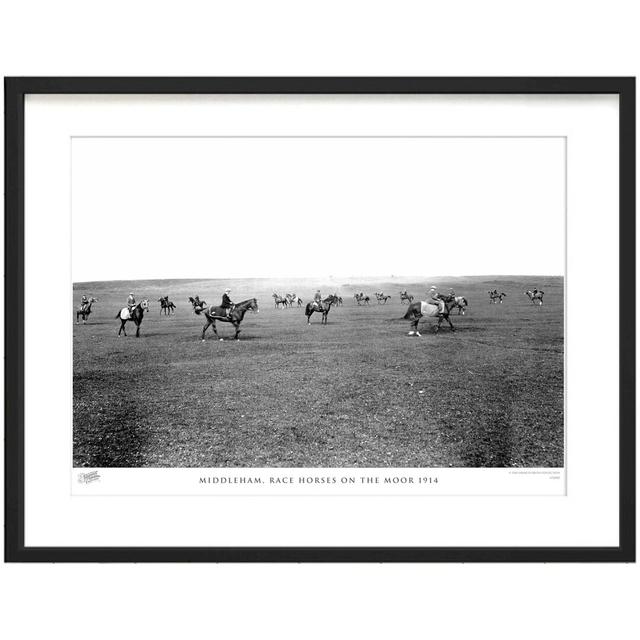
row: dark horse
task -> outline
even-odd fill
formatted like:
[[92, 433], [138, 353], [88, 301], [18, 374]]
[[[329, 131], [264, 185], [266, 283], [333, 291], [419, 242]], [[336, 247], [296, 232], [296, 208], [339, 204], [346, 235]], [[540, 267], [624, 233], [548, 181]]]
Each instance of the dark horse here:
[[86, 324], [86, 319], [91, 313], [91, 308], [93, 303], [98, 301], [98, 298], [91, 297], [87, 304], [82, 305], [76, 313], [76, 324], [80, 323], [79, 322], [79, 318], [82, 317], [83, 324]]
[[420, 337], [418, 329], [418, 324], [421, 318], [426, 317], [438, 317], [438, 322], [434, 329], [436, 333], [440, 330], [443, 320], [447, 321], [452, 331], [456, 331], [449, 317], [450, 309], [450, 304], [454, 296], [440, 296], [445, 303], [445, 309], [444, 313], [439, 313], [439, 309], [437, 305], [418, 301], [410, 303], [408, 311], [403, 318], [411, 321], [411, 329], [408, 335], [414, 335]]
[[121, 325], [117, 335], [120, 336], [123, 331], [125, 336], [127, 336], [125, 328], [126, 321], [133, 321], [136, 326], [136, 337], [139, 337], [141, 324], [144, 316], [144, 311], [149, 310], [148, 299], [144, 299], [134, 307], [130, 313], [128, 307], [125, 307], [119, 311], [115, 318], [121, 320]]
[[247, 310], [251, 310], [255, 312], [259, 312], [257, 299], [253, 298], [241, 302], [235, 305], [227, 316], [227, 309], [219, 306], [206, 306], [194, 307], [195, 313], [198, 314], [204, 313], [206, 319], [206, 323], [203, 328], [202, 333], [202, 341], [205, 341], [205, 332], [211, 324], [214, 333], [221, 341], [224, 339], [219, 337], [216, 329], [216, 320], [232, 323], [235, 329], [234, 339], [239, 340], [239, 335], [240, 331], [239, 327]]
[[173, 302], [169, 301], [168, 296], [165, 296], [157, 300], [161, 303], [160, 314], [164, 311], [166, 316], [172, 314], [170, 313], [175, 313], [176, 308]]
[[305, 314], [307, 318], [307, 324], [310, 325], [310, 318], [313, 313], [318, 312], [322, 313], [321, 324], [327, 324], [327, 317], [332, 304], [337, 303], [338, 299], [336, 295], [331, 295], [326, 298], [318, 305], [314, 302], [309, 302], [305, 308]]
[[204, 309], [207, 305], [206, 301], [202, 300], [199, 299], [199, 295], [194, 297], [189, 297], [188, 300], [192, 305], [194, 310], [197, 314], [200, 311], [196, 311], [199, 307], [201, 311], [203, 307]]

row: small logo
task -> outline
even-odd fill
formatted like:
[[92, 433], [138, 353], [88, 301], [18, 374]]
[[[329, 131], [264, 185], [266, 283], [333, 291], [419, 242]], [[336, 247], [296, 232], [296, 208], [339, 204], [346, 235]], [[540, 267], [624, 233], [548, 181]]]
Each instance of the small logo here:
[[90, 471], [92, 472], [80, 473], [78, 476], [78, 482], [82, 484], [88, 484], [99, 480], [100, 478], [98, 471]]

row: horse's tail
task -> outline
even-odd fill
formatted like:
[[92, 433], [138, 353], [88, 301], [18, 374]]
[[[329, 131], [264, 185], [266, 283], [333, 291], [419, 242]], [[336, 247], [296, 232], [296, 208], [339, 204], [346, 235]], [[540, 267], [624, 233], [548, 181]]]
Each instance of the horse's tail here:
[[121, 314], [121, 310], [120, 310], [115, 317], [115, 319], [120, 319]]
[[465, 305], [468, 305], [468, 302], [465, 296], [464, 298], [463, 296], [462, 300]]

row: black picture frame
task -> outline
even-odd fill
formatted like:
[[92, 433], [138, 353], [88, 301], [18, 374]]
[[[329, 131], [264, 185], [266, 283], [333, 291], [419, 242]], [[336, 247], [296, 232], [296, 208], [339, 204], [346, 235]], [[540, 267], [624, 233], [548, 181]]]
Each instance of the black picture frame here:
[[[5, 475], [5, 561], [12, 562], [635, 562], [635, 78], [625, 77], [433, 77], [218, 77], [26, 77], [5, 79]], [[518, 94], [616, 94], [619, 99], [620, 280], [619, 347], [620, 362], [619, 481], [619, 545], [614, 547], [307, 547], [190, 547], [76, 548], [26, 547], [24, 541], [24, 342], [24, 172], [25, 144], [24, 107], [26, 94]]]

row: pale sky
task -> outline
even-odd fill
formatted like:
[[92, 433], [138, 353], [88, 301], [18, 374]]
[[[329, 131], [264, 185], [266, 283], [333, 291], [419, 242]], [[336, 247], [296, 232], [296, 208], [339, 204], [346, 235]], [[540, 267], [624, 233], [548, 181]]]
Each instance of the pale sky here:
[[73, 277], [74, 282], [119, 279], [363, 276], [514, 275], [519, 274], [564, 275], [565, 247], [565, 138], [279, 138], [74, 138], [72, 144], [72, 221]]

